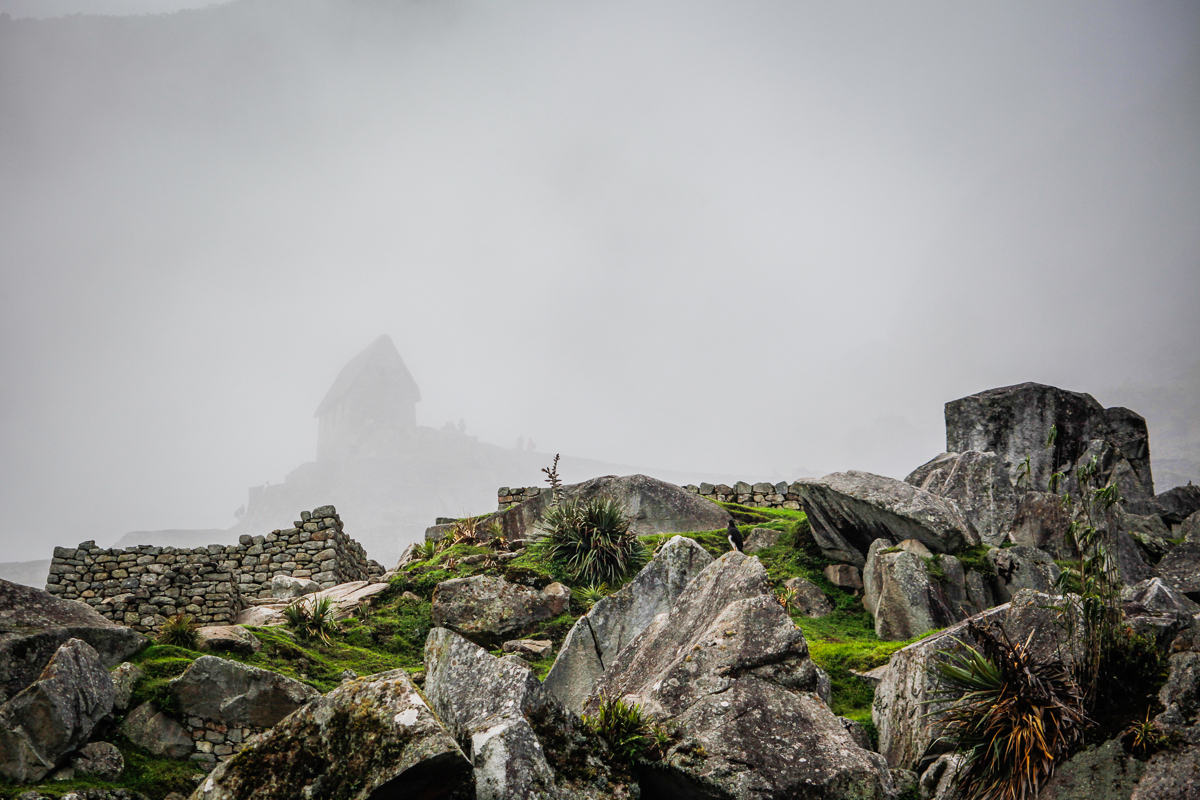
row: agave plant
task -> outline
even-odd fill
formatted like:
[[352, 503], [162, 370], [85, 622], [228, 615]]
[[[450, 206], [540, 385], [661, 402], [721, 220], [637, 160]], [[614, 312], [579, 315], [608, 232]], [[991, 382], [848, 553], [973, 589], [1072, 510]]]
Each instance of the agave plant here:
[[636, 703], [628, 703], [618, 697], [600, 694], [595, 714], [584, 714], [583, 722], [605, 740], [613, 753], [618, 759], [631, 764], [640, 759], [661, 758], [670, 746], [672, 739], [671, 732], [661, 725], [651, 721]]
[[646, 548], [630, 528], [630, 521], [619, 501], [607, 498], [595, 498], [586, 501], [572, 500], [547, 508], [537, 526], [540, 537], [530, 546], [538, 555], [558, 565], [573, 579], [593, 584], [602, 582], [613, 584], [645, 565], [649, 557]]
[[332, 598], [325, 596], [315, 600], [303, 597], [284, 608], [284, 616], [289, 626], [303, 639], [315, 639], [327, 644], [331, 641], [331, 634], [337, 628]]
[[584, 607], [589, 609], [602, 599], [609, 594], [609, 588], [607, 583], [602, 582], [598, 584], [589, 584], [576, 590], [576, 593], [579, 601]]
[[937, 714], [943, 737], [952, 741], [967, 757], [957, 777], [959, 795], [968, 800], [1022, 800], [1033, 797], [1080, 740], [1089, 721], [1084, 711], [1084, 694], [1068, 668], [1060, 662], [1037, 662], [1025, 644], [1009, 642], [1003, 631], [972, 623], [968, 628], [973, 638], [982, 644], [983, 653], [963, 643], [961, 652], [942, 652], [947, 659], [934, 665], [941, 687], [930, 702], [952, 701], [950, 706]]

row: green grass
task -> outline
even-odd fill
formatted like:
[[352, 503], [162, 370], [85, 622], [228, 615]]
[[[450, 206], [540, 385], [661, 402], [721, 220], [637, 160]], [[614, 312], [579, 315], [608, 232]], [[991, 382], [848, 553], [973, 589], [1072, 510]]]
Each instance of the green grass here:
[[69, 781], [48, 781], [38, 784], [26, 784], [16, 785], [0, 777], [0, 798], [7, 800], [34, 789], [41, 795], [57, 798], [69, 793], [90, 789], [115, 789], [122, 788], [138, 792], [149, 798], [161, 798], [172, 792], [179, 792], [185, 796], [191, 794], [203, 772], [195, 762], [173, 760], [154, 756], [136, 747], [114, 731], [107, 735], [106, 739], [111, 741], [121, 750], [125, 765], [122, 775], [115, 781], [106, 781], [90, 778], [82, 778]]

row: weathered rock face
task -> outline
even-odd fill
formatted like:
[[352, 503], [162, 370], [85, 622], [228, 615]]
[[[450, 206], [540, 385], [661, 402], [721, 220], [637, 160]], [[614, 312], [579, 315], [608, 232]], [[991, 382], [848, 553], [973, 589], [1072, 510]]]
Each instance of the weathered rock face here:
[[616, 658], [617, 654], [651, 623], [657, 615], [669, 610], [690, 581], [712, 562], [713, 558], [694, 540], [678, 536], [671, 538], [635, 578], [618, 591], [596, 603], [588, 613], [577, 621], [565, 639], [560, 653], [545, 680], [546, 688], [570, 710], [579, 713], [602, 673]]
[[811, 524], [814, 539], [829, 558], [862, 567], [865, 562], [865, 554], [873, 540], [882, 539], [894, 543], [907, 539], [916, 539], [935, 552], [952, 552], [980, 542], [978, 535], [954, 503], [903, 482], [865, 472], [851, 471], [828, 475], [820, 479], [803, 479], [793, 484]]
[[1126, 620], [1135, 632], [1152, 640], [1165, 652], [1180, 631], [1193, 627], [1195, 614], [1200, 613], [1200, 606], [1164, 583], [1158, 578], [1152, 578], [1123, 589], [1121, 607]]
[[114, 693], [111, 679], [98, 653], [87, 643], [78, 639], [69, 639], [54, 654], [37, 680], [0, 707], [0, 774], [17, 782], [31, 782], [39, 780], [51, 771], [66, 754], [84, 745], [97, 723], [112, 711]]
[[855, 593], [863, 591], [863, 583], [860, 568], [847, 564], [834, 564], [825, 567], [823, 573], [834, 585]]
[[168, 683], [183, 715], [205, 719], [236, 727], [267, 728], [321, 695], [315, 689], [279, 674], [213, 656], [203, 656], [192, 663], [183, 674]]
[[1054, 562], [1050, 555], [1034, 547], [1018, 546], [1004, 549], [996, 548], [989, 551], [987, 556], [992, 564], [998, 579], [994, 584], [999, 602], [1009, 602], [1017, 592], [1027, 589], [1039, 592], [1050, 592], [1062, 571]]
[[[1147, 428], [1144, 419], [1126, 408], [1104, 409], [1092, 396], [1034, 383], [1025, 383], [991, 390], [949, 402], [945, 406], [947, 450], [951, 452], [990, 451], [1000, 457], [1014, 486], [1028, 490], [1042, 491], [1055, 471], [1069, 472], [1085, 453], [1093, 440], [1101, 440], [1113, 446], [1128, 464], [1147, 495], [1153, 495]], [[1030, 460], [1028, 482], [1020, 480], [1021, 465], [1027, 456]], [[1052, 448], [1046, 446], [1052, 427], [1057, 431]]]
[[819, 672], [808, 658], [806, 640], [772, 596], [764, 568], [756, 559], [734, 551], [721, 556], [689, 583], [669, 612], [659, 616], [621, 652], [598, 684], [595, 696], [629, 697], [651, 716], [677, 724], [686, 738], [667, 753], [664, 770], [649, 771], [641, 777], [645, 796], [692, 798], [727, 796], [737, 798], [834, 797], [881, 798], [892, 792], [891, 777], [877, 755], [859, 748], [845, 728], [816, 694]]
[[115, 666], [144, 647], [148, 640], [130, 629], [111, 622], [82, 602], [60, 599], [40, 589], [0, 580], [0, 703], [12, 697], [34, 681], [61, 645], [73, 638], [88, 642], [106, 667]]
[[201, 652], [218, 653], [236, 653], [246, 655], [251, 655], [261, 650], [261, 642], [245, 628], [239, 625], [230, 626], [207, 626], [197, 629], [197, 647]]
[[448, 580], [437, 585], [432, 598], [432, 620], [435, 625], [448, 628], [477, 643], [491, 647], [526, 633], [540, 622], [553, 618], [564, 611], [570, 598], [570, 590], [560, 583], [553, 583], [539, 590], [506, 581], [503, 577], [478, 575]]
[[[596, 742], [587, 739], [579, 722], [552, 698], [526, 664], [512, 657], [497, 658], [446, 628], [434, 628], [427, 639], [425, 649], [427, 675], [424, 690], [435, 713], [464, 749], [474, 768], [476, 800], [527, 800], [533, 798], [581, 798], [611, 796], [617, 789], [609, 778], [607, 768], [596, 756]], [[593, 776], [585, 781], [574, 779], [585, 774]]]
[[[562, 487], [562, 498], [585, 500], [600, 497], [609, 497], [622, 503], [630, 517], [632, 530], [639, 535], [724, 529], [731, 518], [723, 508], [678, 486], [643, 475], [605, 476]], [[539, 495], [496, 514], [493, 519], [503, 525], [504, 537], [510, 541], [531, 538], [535, 525], [551, 502], [551, 493], [544, 491]]]
[[1004, 542], [1012, 524], [1017, 502], [1017, 496], [1005, 465], [995, 453], [971, 451], [962, 453], [944, 453], [917, 469], [905, 479], [907, 483], [944, 498], [954, 501], [974, 528], [984, 543], [995, 546]]
[[1200, 600], [1200, 543], [1185, 542], [1172, 548], [1159, 562], [1155, 569], [1156, 574], [1168, 585], [1194, 600]]
[[1020, 498], [1014, 516], [1011, 538], [1019, 545], [1038, 548], [1060, 559], [1071, 558], [1074, 554], [1066, 539], [1070, 523], [1070, 515], [1064, 507], [1061, 496], [1048, 492], [1026, 492]]
[[802, 577], [795, 577], [784, 581], [783, 586], [795, 593], [792, 602], [793, 609], [806, 616], [814, 618], [824, 616], [833, 612], [834, 608], [824, 593], [817, 585]]
[[[963, 621], [898, 651], [893, 656], [880, 684], [876, 689], [872, 715], [879, 733], [879, 750], [893, 767], [913, 769], [937, 734], [937, 728], [926, 715], [942, 706], [926, 703], [936, 692], [936, 680], [931, 673], [932, 664], [941, 657], [939, 651], [953, 650], [958, 640], [974, 645], [968, 634], [968, 621]], [[971, 618], [978, 622], [998, 621], [1011, 640], [1025, 642], [1028, 637], [1035, 656], [1041, 660], [1062, 659], [1071, 662], [1078, 652], [1065, 638], [1056, 606], [1060, 601], [1052, 596], [1027, 590], [1018, 593], [1010, 603], [987, 610]], [[1082, 629], [1082, 618], [1076, 618], [1077, 629]]]
[[1095, 747], [1091, 747], [1075, 754], [1059, 766], [1054, 775], [1043, 787], [1038, 795], [1041, 800], [1127, 800], [1147, 767], [1145, 764], [1127, 753], [1119, 740], [1111, 740]]
[[767, 528], [754, 528], [745, 539], [743, 550], [748, 554], [752, 554], [764, 549], [776, 546], [783, 534], [779, 531]]
[[1181, 525], [1180, 530], [1180, 536], [1184, 538], [1186, 542], [1193, 543], [1200, 543], [1200, 510], [1188, 516]]
[[874, 616], [876, 635], [885, 640], [898, 641], [913, 637], [963, 618], [951, 605], [943, 588], [932, 579], [926, 562], [919, 554], [893, 546], [885, 540], [880, 539], [871, 544], [864, 573], [864, 605]]
[[1193, 731], [1187, 744], [1182, 747], [1155, 754], [1145, 767], [1145, 772], [1129, 797], [1133, 800], [1200, 800], [1200, 745], [1199, 736]]
[[192, 800], [293, 800], [300, 797], [309, 800], [386, 800], [392, 798], [418, 798], [422, 800], [446, 800], [471, 797], [470, 765], [452, 737], [442, 728], [404, 672], [399, 670], [349, 682], [292, 714], [211, 773], [193, 793]]
[[188, 758], [194, 750], [194, 740], [182, 726], [151, 703], [147, 702], [140, 705], [127, 715], [121, 726], [121, 733], [136, 745], [156, 755], [179, 759]]
[[137, 683], [145, 675], [142, 669], [131, 663], [127, 662], [121, 664], [110, 673], [114, 688], [114, 711], [125, 711], [129, 706], [133, 691]]

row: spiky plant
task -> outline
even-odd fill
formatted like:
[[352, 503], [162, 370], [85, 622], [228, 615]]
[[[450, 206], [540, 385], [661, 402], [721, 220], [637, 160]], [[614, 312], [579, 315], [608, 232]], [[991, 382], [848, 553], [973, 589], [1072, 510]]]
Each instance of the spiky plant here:
[[796, 605], [798, 597], [798, 593], [795, 588], [784, 586], [779, 586], [775, 592], [775, 598], [787, 613], [791, 613]]
[[952, 702], [948, 708], [934, 714], [945, 738], [967, 757], [957, 776], [959, 795], [967, 800], [1023, 800], [1034, 796], [1082, 736], [1089, 721], [1084, 710], [1084, 693], [1070, 671], [1061, 661], [1037, 662], [1025, 644], [1009, 642], [1002, 630], [970, 623], [969, 633], [982, 646], [982, 652], [964, 644], [960, 652], [943, 652], [947, 659], [934, 665], [940, 685], [931, 702]]
[[584, 714], [583, 722], [605, 740], [616, 758], [631, 764], [640, 759], [650, 759], [661, 758], [670, 746], [672, 738], [670, 731], [649, 719], [636, 703], [627, 703], [621, 698], [601, 694], [594, 714]]
[[433, 559], [439, 553], [442, 548], [441, 540], [428, 540], [418, 544], [415, 552], [419, 560], [426, 561]]
[[537, 526], [539, 537], [529, 546], [541, 557], [559, 566], [574, 580], [592, 584], [603, 582], [615, 584], [647, 563], [649, 555], [644, 545], [630, 528], [630, 521], [623, 506], [617, 500], [601, 497], [583, 501], [571, 500], [547, 508]]
[[198, 642], [197, 632], [199, 625], [191, 615], [184, 613], [178, 613], [166, 619], [159, 631], [157, 641], [161, 644], [172, 645], [189, 649], [196, 649]]
[[584, 607], [589, 609], [610, 593], [607, 583], [602, 582], [598, 584], [589, 584], [576, 590], [576, 594], [579, 601]]
[[478, 518], [470, 517], [456, 520], [453, 524], [453, 529], [450, 537], [455, 545], [462, 543], [470, 545], [476, 544], [483, 532], [479, 524]]
[[331, 641], [331, 634], [336, 630], [336, 621], [332, 599], [328, 595], [315, 600], [308, 598], [301, 598], [286, 607], [283, 612], [288, 625], [303, 639], [315, 639], [327, 644]]

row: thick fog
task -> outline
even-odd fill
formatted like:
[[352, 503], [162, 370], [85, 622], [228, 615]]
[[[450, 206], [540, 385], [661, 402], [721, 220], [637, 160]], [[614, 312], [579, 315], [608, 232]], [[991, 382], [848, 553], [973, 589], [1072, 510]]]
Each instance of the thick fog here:
[[[1152, 454], [1173, 458], [1158, 487], [1200, 475], [1200, 4], [1188, 2], [601, 2], [245, 0], [159, 15], [27, 19], [29, 3], [3, 0], [0, 22], [0, 428], [0, 562], [48, 557], [51, 546], [157, 528], [229, 528], [249, 486], [277, 482], [316, 454], [315, 410], [343, 365], [382, 333], [389, 333], [419, 386], [418, 425], [463, 421], [467, 433], [504, 448], [532, 438], [537, 449], [655, 470], [779, 480], [855, 467], [899, 477], [944, 449], [943, 402], [992, 387], [1032, 380], [1094, 394], [1103, 405], [1127, 404], [1149, 418]], [[112, 2], [95, 10], [140, 14], [154, 4]]]

